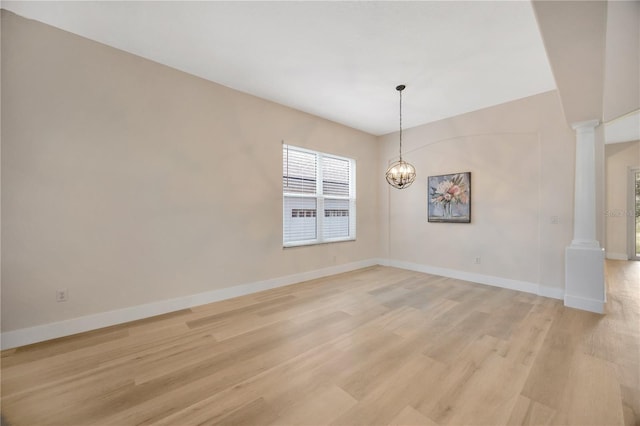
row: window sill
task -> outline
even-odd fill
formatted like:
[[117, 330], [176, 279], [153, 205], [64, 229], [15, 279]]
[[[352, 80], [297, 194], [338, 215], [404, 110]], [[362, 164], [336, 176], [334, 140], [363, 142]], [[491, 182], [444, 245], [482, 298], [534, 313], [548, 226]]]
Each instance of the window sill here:
[[283, 244], [283, 249], [312, 246], [319, 245], [345, 242], [356, 241], [356, 237], [350, 238], [332, 239], [323, 241], [303, 242], [299, 242]]

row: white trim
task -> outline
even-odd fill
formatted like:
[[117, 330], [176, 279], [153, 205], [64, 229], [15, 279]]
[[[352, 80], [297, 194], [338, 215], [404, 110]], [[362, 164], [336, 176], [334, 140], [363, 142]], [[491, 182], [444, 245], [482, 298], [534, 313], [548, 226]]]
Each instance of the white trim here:
[[389, 262], [390, 262], [389, 259], [385, 258], [378, 258], [376, 259], [377, 265], [384, 266], [391, 266]]
[[587, 311], [603, 314], [604, 312], [605, 301], [598, 300], [594, 299], [583, 298], [578, 296], [564, 295], [564, 305], [568, 307]]
[[378, 264], [377, 258], [360, 261], [325, 268], [247, 284], [200, 293], [192, 295], [114, 310], [47, 324], [5, 332], [0, 335], [1, 346], [3, 350], [88, 331], [163, 314], [262, 291], [359, 269], [372, 266]]
[[612, 260], [628, 260], [628, 255], [623, 253], [616, 253], [607, 251], [606, 254], [606, 258]]
[[585, 121], [577, 122], [571, 124], [572, 129], [576, 130], [577, 131], [585, 131], [585, 130], [589, 132], [594, 128], [600, 125], [601, 124], [599, 119], [592, 119], [594, 120], [589, 120]]
[[537, 295], [544, 297], [562, 300], [564, 299], [564, 289], [562, 288], [552, 287], [548, 287], [540, 285], [538, 291]]
[[381, 260], [381, 265], [394, 267], [441, 276], [487, 285], [525, 292], [551, 298], [563, 300], [564, 290], [559, 288], [545, 287], [532, 282], [511, 279], [481, 274], [419, 264], [390, 259]]

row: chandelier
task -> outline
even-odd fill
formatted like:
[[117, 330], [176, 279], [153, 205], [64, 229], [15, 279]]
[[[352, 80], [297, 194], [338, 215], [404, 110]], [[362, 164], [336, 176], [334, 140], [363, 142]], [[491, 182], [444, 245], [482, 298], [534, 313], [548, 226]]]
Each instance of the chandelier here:
[[399, 160], [390, 165], [386, 172], [386, 179], [389, 184], [395, 188], [402, 189], [409, 187], [415, 181], [416, 174], [414, 166], [402, 159], [402, 92], [405, 88], [405, 85], [398, 85], [395, 89], [399, 92], [400, 102], [399, 114], [400, 120], [399, 143], [400, 148], [399, 155]]

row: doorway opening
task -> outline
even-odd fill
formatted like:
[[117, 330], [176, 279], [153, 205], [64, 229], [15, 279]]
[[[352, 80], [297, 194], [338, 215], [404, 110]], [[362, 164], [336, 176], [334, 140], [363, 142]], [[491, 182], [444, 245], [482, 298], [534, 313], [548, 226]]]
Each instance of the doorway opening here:
[[629, 209], [628, 212], [629, 222], [628, 226], [629, 253], [629, 259], [634, 260], [640, 260], [640, 168], [631, 168], [630, 173]]

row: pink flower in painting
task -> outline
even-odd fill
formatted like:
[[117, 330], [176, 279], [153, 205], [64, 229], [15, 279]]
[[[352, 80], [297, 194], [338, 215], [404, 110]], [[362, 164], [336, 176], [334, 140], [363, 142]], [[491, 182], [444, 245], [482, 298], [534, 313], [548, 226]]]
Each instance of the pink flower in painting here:
[[431, 203], [442, 205], [445, 211], [450, 211], [450, 205], [459, 203], [463, 204], [467, 204], [469, 200], [467, 183], [464, 179], [464, 175], [460, 174], [456, 174], [451, 177], [451, 180], [444, 180], [438, 183], [437, 187], [431, 187]]
[[439, 183], [437, 189], [436, 187], [435, 193], [440, 194], [444, 194], [448, 192], [452, 185], [453, 185], [451, 181], [443, 181]]

